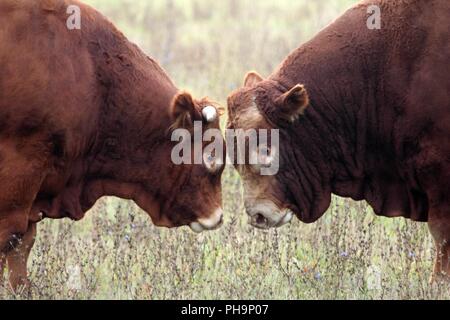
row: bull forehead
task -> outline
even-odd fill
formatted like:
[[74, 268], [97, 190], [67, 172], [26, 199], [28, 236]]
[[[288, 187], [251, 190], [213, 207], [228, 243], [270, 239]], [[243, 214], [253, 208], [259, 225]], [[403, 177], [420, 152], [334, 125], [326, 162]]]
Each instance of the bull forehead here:
[[285, 197], [281, 189], [278, 181], [275, 176], [263, 176], [256, 174], [252, 172], [246, 168], [242, 168], [238, 171], [242, 179], [243, 186], [244, 190], [244, 200], [246, 206], [251, 206], [258, 203], [264, 202], [268, 203], [272, 203], [281, 208], [285, 208], [287, 204]]
[[249, 129], [255, 129], [264, 127], [264, 128], [268, 127], [268, 123], [260, 110], [257, 104], [256, 94], [249, 92], [239, 92], [230, 97], [230, 104], [229, 106], [231, 110], [230, 118], [230, 122], [234, 128]]

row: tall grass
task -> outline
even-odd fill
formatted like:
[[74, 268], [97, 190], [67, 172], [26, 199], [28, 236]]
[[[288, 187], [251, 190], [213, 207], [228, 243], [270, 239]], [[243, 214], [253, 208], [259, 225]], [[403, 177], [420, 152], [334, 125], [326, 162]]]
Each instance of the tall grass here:
[[[223, 176], [225, 224], [221, 230], [197, 236], [186, 228], [171, 230], [154, 228], [146, 214], [130, 202], [112, 198], [103, 198], [82, 222], [46, 221], [39, 225], [38, 238], [29, 262], [30, 277], [32, 282], [31, 298], [42, 299], [292, 299], [449, 299], [449, 285], [428, 285], [433, 263], [434, 247], [425, 225], [398, 219], [377, 218], [366, 204], [335, 198], [328, 213], [315, 225], [305, 225], [297, 221], [279, 230], [261, 231], [248, 227], [243, 208], [241, 184], [237, 173], [229, 167]], [[203, 0], [86, 0], [109, 17], [127, 36], [160, 62], [179, 86], [192, 91], [197, 96], [207, 95], [225, 105], [227, 93], [241, 85], [245, 72], [253, 68], [267, 76], [288, 53], [334, 19], [356, 1], [346, 0], [311, 1], [305, 0], [260, 0], [256, 1], [244, 0], [211, 1]], [[0, 298], [9, 299], [25, 297], [12, 294], [6, 285], [0, 288]]]

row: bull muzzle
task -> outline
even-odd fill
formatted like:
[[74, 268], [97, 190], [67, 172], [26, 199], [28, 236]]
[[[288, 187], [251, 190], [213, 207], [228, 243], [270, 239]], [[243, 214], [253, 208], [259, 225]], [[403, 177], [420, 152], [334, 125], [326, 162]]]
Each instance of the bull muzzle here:
[[223, 211], [221, 208], [217, 208], [212, 215], [206, 218], [202, 218], [198, 219], [198, 221], [191, 223], [190, 226], [191, 230], [195, 232], [196, 233], [200, 233], [204, 231], [211, 231], [220, 228], [223, 223]]
[[246, 206], [246, 210], [249, 217], [249, 223], [253, 226], [260, 229], [264, 229], [277, 228], [285, 225], [291, 222], [294, 216], [294, 214], [291, 210], [287, 209], [281, 210], [274, 204], [270, 202], [263, 202]]

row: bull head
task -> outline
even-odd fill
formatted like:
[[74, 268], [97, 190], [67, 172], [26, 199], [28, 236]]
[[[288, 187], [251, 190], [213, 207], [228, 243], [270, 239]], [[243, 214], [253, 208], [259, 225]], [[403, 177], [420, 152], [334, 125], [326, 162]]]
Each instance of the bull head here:
[[[190, 177], [180, 190], [175, 198], [173, 211], [183, 211], [185, 215], [196, 216], [196, 221], [188, 223], [192, 230], [196, 232], [214, 229], [222, 224], [222, 212], [220, 200], [221, 196], [221, 190], [220, 177], [224, 167], [215, 156], [215, 149], [208, 149], [205, 136], [209, 131], [215, 133], [214, 139], [221, 139], [224, 146], [222, 135], [219, 124], [220, 108], [214, 106], [208, 99], [195, 100], [188, 92], [179, 92], [173, 99], [169, 110], [172, 123], [170, 130], [174, 135], [174, 131], [181, 129], [183, 139], [180, 144], [182, 148], [181, 153], [187, 160], [174, 164], [173, 170], [178, 172], [176, 176]], [[201, 195], [192, 200], [192, 196], [201, 187]], [[197, 150], [202, 152], [199, 163], [197, 163]], [[202, 139], [196, 139], [197, 135]], [[190, 207], [185, 206], [189, 203]]]
[[[280, 86], [274, 86], [272, 79], [266, 80], [255, 72], [249, 72], [244, 79], [244, 87], [237, 90], [228, 97], [229, 114], [228, 127], [235, 130], [240, 129], [244, 130], [275, 129], [285, 128], [294, 122], [303, 114], [309, 103], [309, 96], [303, 84], [296, 84], [287, 90]], [[259, 228], [279, 227], [291, 221], [295, 213], [300, 216], [302, 214], [296, 204], [292, 202], [287, 193], [284, 185], [280, 184], [279, 176], [290, 174], [285, 171], [278, 176], [261, 174], [262, 169], [271, 167], [273, 163], [280, 163], [282, 156], [280, 146], [268, 145], [260, 140], [255, 150], [251, 150], [249, 163], [236, 167], [242, 177], [244, 188], [246, 210], [250, 218], [251, 224]]]

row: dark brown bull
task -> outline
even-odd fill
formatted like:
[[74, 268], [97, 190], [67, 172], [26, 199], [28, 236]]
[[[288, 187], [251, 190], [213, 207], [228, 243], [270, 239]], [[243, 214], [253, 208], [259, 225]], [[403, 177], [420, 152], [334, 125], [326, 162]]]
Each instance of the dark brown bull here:
[[[0, 271], [4, 271], [5, 255], [9, 266], [11, 284], [15, 287], [26, 282], [26, 262], [36, 234], [36, 223], [47, 217], [81, 219], [100, 197], [107, 195], [133, 200], [150, 215], [155, 225], [169, 227], [189, 225], [196, 231], [216, 228], [222, 221], [220, 178], [223, 168], [219, 166], [193, 165], [175, 166], [171, 160], [171, 151], [174, 145], [171, 141], [170, 130], [182, 125], [190, 130], [194, 120], [204, 121], [203, 129], [219, 128], [218, 118], [209, 114], [206, 122], [201, 111], [210, 104], [207, 100], [196, 101], [187, 93], [180, 92], [159, 65], [126, 39], [108, 20], [91, 8], [75, 1], [51, 0], [46, 1], [24, 0], [1, 0], [0, 5], [0, 257]], [[66, 12], [68, 4], [77, 4], [81, 9], [81, 29], [69, 30], [65, 24], [69, 16]]]
[[[246, 207], [253, 225], [262, 228], [278, 226], [289, 221], [293, 211], [301, 221], [308, 223], [318, 220], [329, 207], [332, 193], [357, 200], [366, 200], [378, 215], [389, 217], [402, 217], [428, 223], [437, 246], [436, 275], [450, 272], [450, 78], [449, 74], [450, 52], [450, 3], [446, 1], [370, 1], [358, 4], [308, 42], [292, 53], [270, 77], [264, 79], [254, 72], [247, 74], [244, 88], [238, 90], [229, 97], [229, 127], [234, 129], [267, 128], [280, 128], [280, 170], [277, 176], [265, 177], [255, 174], [250, 165], [238, 167], [244, 181], [246, 193]], [[368, 6], [376, 4], [381, 10], [381, 29], [370, 30], [367, 26]]]

